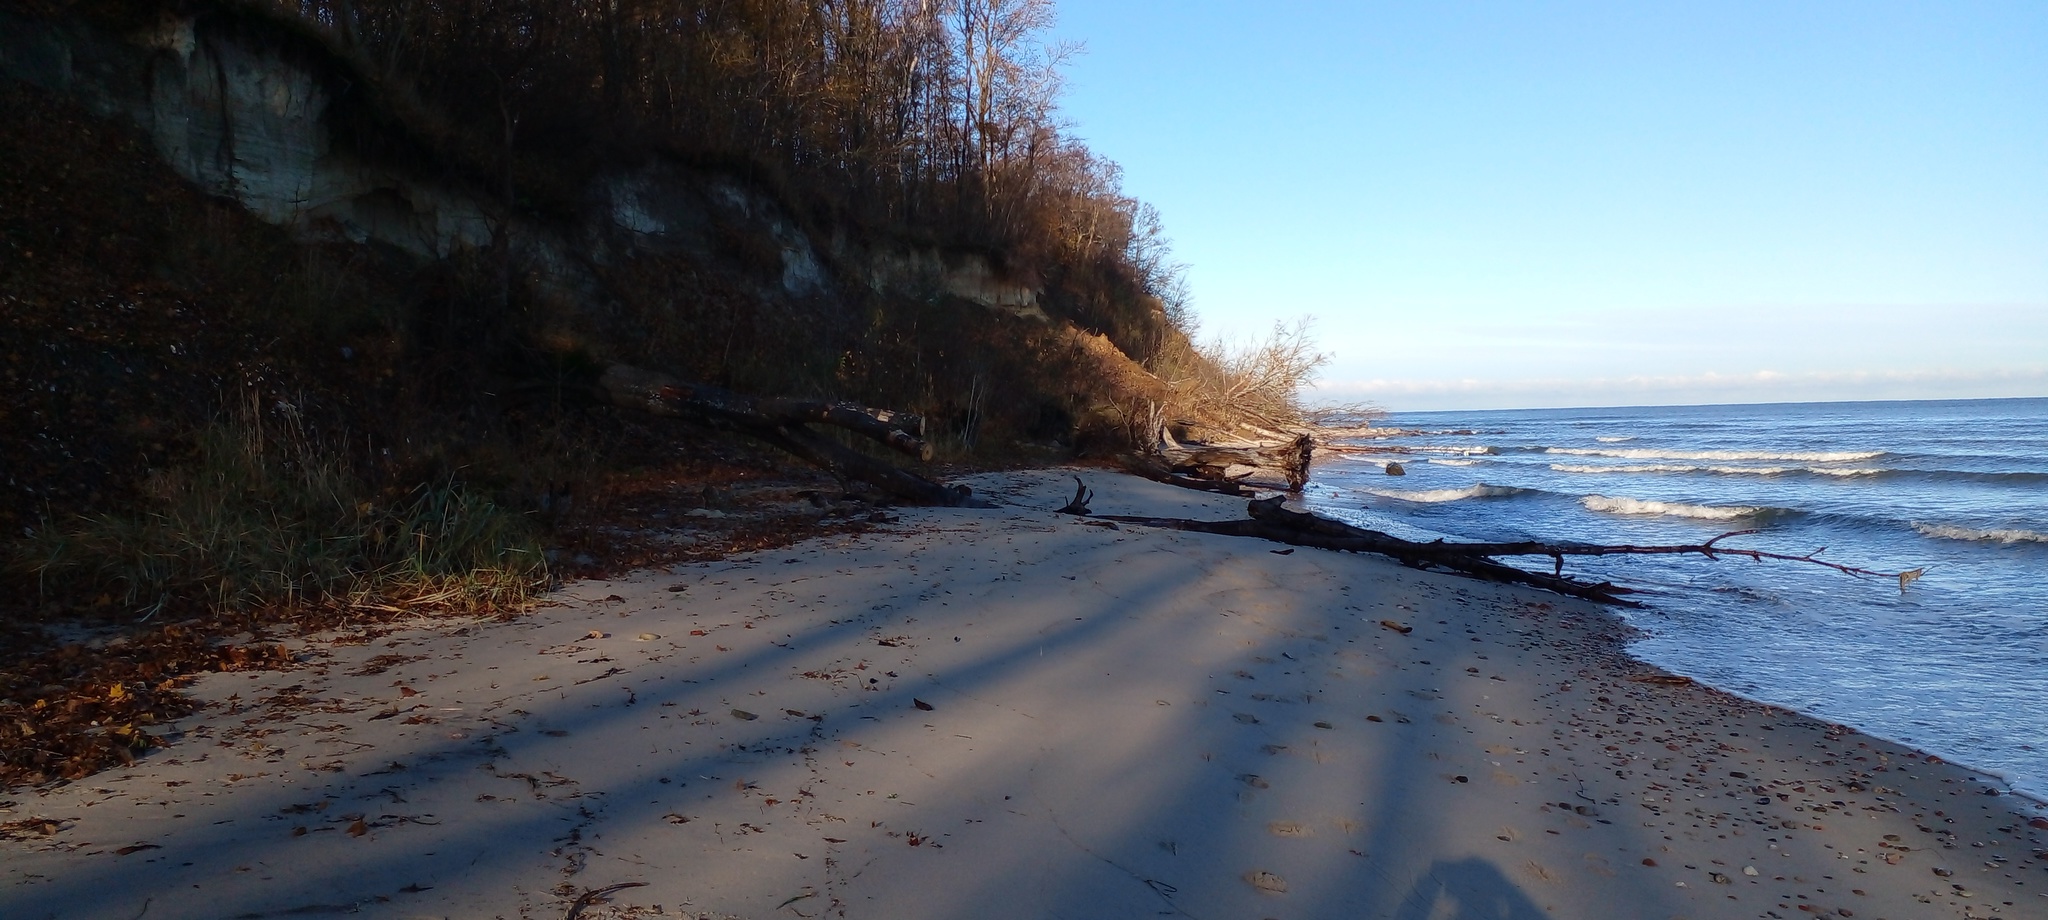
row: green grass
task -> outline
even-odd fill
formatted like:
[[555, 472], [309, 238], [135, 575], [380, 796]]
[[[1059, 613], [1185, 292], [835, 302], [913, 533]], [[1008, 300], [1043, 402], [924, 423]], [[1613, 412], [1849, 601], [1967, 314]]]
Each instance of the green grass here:
[[50, 525], [25, 545], [16, 562], [34, 573], [47, 596], [89, 598], [150, 614], [176, 602], [196, 602], [218, 610], [241, 610], [311, 601], [377, 605], [502, 606], [519, 603], [546, 585], [548, 575], [534, 524], [455, 479], [429, 483], [379, 498], [338, 452], [324, 449], [287, 414], [269, 418], [253, 408], [201, 430], [190, 462], [152, 475], [135, 509]]

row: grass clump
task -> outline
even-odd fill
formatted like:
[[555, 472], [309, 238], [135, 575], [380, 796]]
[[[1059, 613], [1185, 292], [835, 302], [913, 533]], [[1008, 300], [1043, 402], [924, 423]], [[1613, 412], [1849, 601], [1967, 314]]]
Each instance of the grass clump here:
[[304, 602], [496, 607], [519, 603], [546, 585], [548, 575], [534, 525], [453, 477], [379, 496], [339, 452], [324, 449], [303, 428], [294, 409], [280, 404], [276, 420], [250, 409], [200, 430], [189, 462], [150, 475], [133, 510], [100, 514], [50, 526], [29, 541], [21, 560], [49, 596], [92, 599], [95, 606], [117, 605], [150, 614], [181, 602], [234, 612]]

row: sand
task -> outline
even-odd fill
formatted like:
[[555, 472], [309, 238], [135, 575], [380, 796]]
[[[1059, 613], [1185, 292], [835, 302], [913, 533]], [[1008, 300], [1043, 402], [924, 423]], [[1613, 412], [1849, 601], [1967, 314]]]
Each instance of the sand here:
[[[356, 912], [385, 917], [928, 917], [1461, 918], [2048, 917], [2048, 823], [1984, 778], [1853, 731], [1659, 676], [1619, 651], [1626, 630], [1594, 606], [1345, 555], [1225, 537], [1102, 526], [1049, 513], [1072, 493], [1065, 473], [986, 476], [975, 485], [1004, 504], [995, 510], [912, 509], [881, 531], [565, 588], [555, 604], [506, 623], [429, 620], [384, 634], [339, 633], [298, 641], [305, 665], [285, 672], [211, 675], [194, 688], [208, 704], [164, 751], [80, 783], [7, 796], [0, 823], [48, 817], [60, 831], [1, 843], [0, 917], [294, 917]], [[1231, 518], [1241, 503], [1091, 470], [1096, 512]]]

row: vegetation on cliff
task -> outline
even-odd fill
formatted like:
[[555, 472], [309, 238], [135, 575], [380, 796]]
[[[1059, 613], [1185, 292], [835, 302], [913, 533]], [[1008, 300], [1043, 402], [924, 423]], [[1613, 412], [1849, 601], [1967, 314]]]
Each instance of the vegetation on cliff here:
[[[200, 651], [227, 629], [314, 604], [352, 616], [408, 603], [494, 609], [515, 604], [564, 569], [651, 559], [578, 521], [686, 496], [709, 513], [730, 481], [776, 463], [772, 453], [679, 425], [622, 416], [588, 395], [602, 366], [626, 361], [758, 394], [856, 400], [921, 414], [943, 462], [998, 462], [1116, 448], [1180, 425], [1282, 427], [1299, 416], [1295, 388], [1318, 359], [1299, 332], [1236, 356], [1192, 343], [1192, 316], [1156, 212], [1121, 192], [1117, 169], [1060, 130], [1058, 63], [1070, 50], [1046, 44], [1050, 0], [488, 0], [454, 5], [387, 0], [35, 0], [1, 12], [14, 35], [1, 48], [0, 186], [0, 371], [12, 396], [0, 409], [10, 628], [84, 614], [175, 629], [98, 652], [26, 641], [0, 692], [0, 723], [46, 734], [0, 768], [0, 780], [77, 774], [150, 742], [141, 724], [175, 712], [167, 680], [242, 659]], [[309, 72], [333, 103], [318, 115], [321, 137], [354, 162], [481, 201], [487, 241], [427, 254], [323, 225], [271, 226], [238, 201], [225, 47], [238, 43]], [[228, 185], [210, 195], [184, 179], [149, 125], [109, 117], [108, 89], [38, 85], [27, 23], [46, 44], [94, 38], [131, 50], [130, 83], [203, 59], [217, 69]], [[548, 286], [545, 259], [508, 241], [520, 226], [579, 241], [595, 187], [658, 172], [702, 202], [692, 243], [556, 251], [580, 281]], [[970, 283], [898, 284], [885, 267], [931, 264]], [[66, 721], [124, 726], [125, 734], [60, 744]], [[789, 533], [735, 525], [731, 545], [762, 545]], [[975, 284], [1030, 293], [1027, 304], [970, 296]], [[65, 689], [99, 707], [38, 707]], [[140, 88], [141, 106], [176, 104]], [[134, 675], [108, 682], [115, 658]]]

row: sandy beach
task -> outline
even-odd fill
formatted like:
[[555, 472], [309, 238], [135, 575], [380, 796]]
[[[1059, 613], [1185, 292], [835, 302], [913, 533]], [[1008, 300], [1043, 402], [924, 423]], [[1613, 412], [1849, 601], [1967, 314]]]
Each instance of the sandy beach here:
[[[1983, 777], [1885, 741], [1667, 677], [1623, 655], [1624, 627], [1591, 604], [1407, 569], [1376, 558], [1087, 521], [1052, 513], [1072, 492], [1070, 473], [1049, 470], [969, 479], [998, 509], [904, 509], [888, 527], [715, 562], [572, 584], [543, 609], [505, 622], [436, 620], [290, 641], [304, 664], [282, 672], [208, 675], [193, 687], [206, 708], [178, 725], [175, 742], [132, 765], [64, 786], [5, 795], [0, 822], [19, 829], [1, 846], [0, 915], [8, 918], [419, 917], [920, 917], [1465, 918], [2048, 917], [2048, 819]], [[1096, 513], [1221, 518], [1242, 516], [1242, 501], [1086, 470]]]

